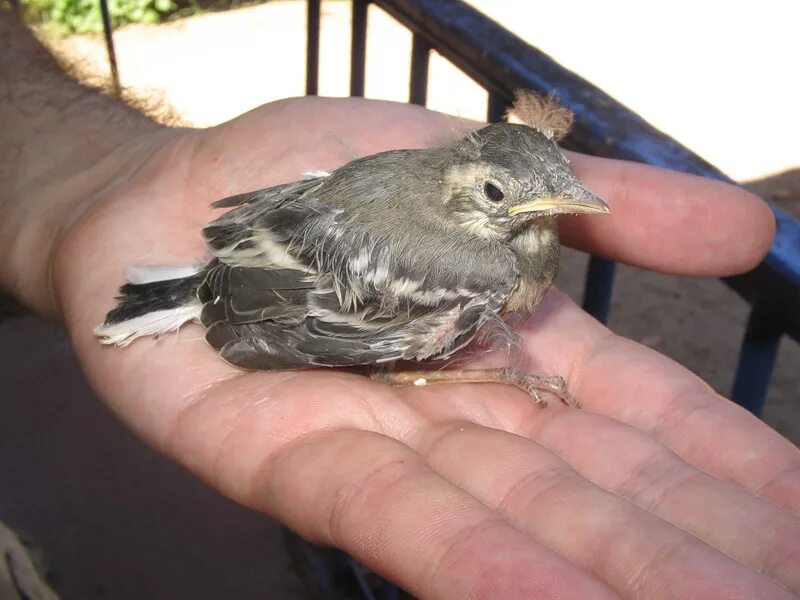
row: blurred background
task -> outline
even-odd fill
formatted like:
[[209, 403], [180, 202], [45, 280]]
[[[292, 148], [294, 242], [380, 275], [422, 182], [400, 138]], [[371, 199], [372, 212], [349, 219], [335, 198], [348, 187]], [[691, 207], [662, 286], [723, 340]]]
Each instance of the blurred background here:
[[[224, 500], [144, 446], [120, 426], [88, 389], [62, 332], [53, 325], [6, 307], [0, 315], [0, 379], [7, 385], [0, 423], [0, 519], [29, 534], [42, 550], [56, 588], [67, 598], [303, 598], [303, 589], [291, 573], [277, 526]], [[661, 4], [622, 1], [529, 2], [521, 0], [469, 0], [473, 6], [597, 86], [750, 189], [800, 219], [800, 88], [796, 81], [800, 4], [773, 0], [756, 3], [676, 2]], [[208, 0], [110, 0], [121, 84], [151, 116], [166, 123], [200, 127], [216, 125], [268, 101], [305, 93], [305, 1], [274, 0], [252, 5]], [[722, 394], [729, 393], [749, 306], [719, 280], [659, 275], [620, 265], [609, 326], [615, 331], [665, 353], [700, 375]], [[58, 58], [80, 81], [108, 88], [110, 79], [98, 3], [93, 0], [27, 0], [21, 7], [27, 21]], [[403, 101], [407, 100], [412, 34], [373, 5], [369, 5], [366, 97]], [[322, 6], [319, 94], [342, 97], [349, 94], [350, 1], [324, 0]], [[785, 336], [778, 355], [764, 414], [765, 421], [796, 442], [800, 440], [800, 347]], [[485, 119], [487, 92], [435, 53], [431, 61], [427, 107], [475, 119]], [[587, 257], [567, 251], [558, 285], [580, 301]]]

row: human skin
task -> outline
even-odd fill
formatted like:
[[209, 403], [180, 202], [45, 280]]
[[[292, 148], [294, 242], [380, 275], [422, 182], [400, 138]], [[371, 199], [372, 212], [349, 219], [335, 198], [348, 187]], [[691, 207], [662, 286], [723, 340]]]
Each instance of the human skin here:
[[[199, 230], [217, 213], [208, 206], [215, 199], [295, 179], [304, 169], [330, 169], [359, 156], [391, 148], [420, 147], [449, 138], [465, 128], [462, 122], [418, 107], [356, 99], [295, 99], [268, 104], [226, 124], [205, 130], [163, 128], [127, 107], [68, 82], [34, 41], [0, 12], [0, 256], [0, 282], [34, 310], [64, 322], [90, 383], [118, 416], [144, 440], [235, 501], [276, 518], [310, 540], [341, 548], [420, 598], [791, 598], [800, 590], [800, 453], [791, 443], [668, 358], [608, 331], [554, 289], [533, 318], [518, 325], [530, 372], [563, 375], [584, 410], [569, 409], [556, 402], [541, 410], [520, 390], [491, 384], [392, 388], [343, 371], [245, 372], [225, 364], [204, 342], [200, 325], [188, 325], [175, 335], [141, 340], [124, 349], [101, 347], [91, 332], [113, 303], [126, 264], [190, 264], [206, 257]], [[775, 229], [770, 211], [758, 198], [730, 185], [629, 163], [569, 155], [580, 178], [613, 207], [611, 217], [564, 219], [563, 242], [648, 269], [695, 275], [725, 275], [749, 270], [764, 256]]]

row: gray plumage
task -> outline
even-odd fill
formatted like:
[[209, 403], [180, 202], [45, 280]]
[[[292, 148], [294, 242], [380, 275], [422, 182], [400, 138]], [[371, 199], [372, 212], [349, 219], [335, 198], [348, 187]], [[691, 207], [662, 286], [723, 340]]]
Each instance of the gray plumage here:
[[195, 274], [177, 279], [125, 285], [121, 301], [97, 331], [106, 343], [125, 344], [139, 336], [176, 329], [186, 320], [197, 319], [207, 328], [206, 339], [228, 362], [249, 369], [291, 369], [319, 366], [371, 365], [399, 360], [445, 359], [467, 344], [486, 323], [508, 312], [532, 313], [556, 276], [559, 250], [554, 217], [562, 213], [608, 212], [604, 203], [580, 185], [565, 158], [547, 134], [526, 125], [503, 123], [486, 127], [442, 148], [385, 152], [353, 161], [328, 174], [221, 200], [213, 206], [230, 209], [202, 231], [213, 259]]

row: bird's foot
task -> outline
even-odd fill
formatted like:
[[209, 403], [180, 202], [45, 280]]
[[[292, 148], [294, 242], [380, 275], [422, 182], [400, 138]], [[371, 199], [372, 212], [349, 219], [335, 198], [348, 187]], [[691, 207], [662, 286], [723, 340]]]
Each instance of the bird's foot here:
[[509, 378], [508, 383], [526, 391], [538, 405], [546, 406], [547, 402], [546, 398], [542, 397], [542, 392], [547, 392], [555, 396], [563, 403], [568, 406], [576, 408], [580, 408], [578, 401], [570, 394], [563, 378], [559, 376], [544, 376], [521, 373], [512, 370], [508, 375]]
[[431, 371], [418, 370], [393, 372], [386, 370], [375, 371], [370, 375], [373, 380], [392, 385], [412, 385], [423, 386], [432, 384], [455, 383], [498, 383], [515, 386], [528, 393], [538, 406], [547, 406], [547, 399], [543, 396], [544, 392], [554, 395], [567, 406], [579, 408], [579, 403], [568, 391], [564, 379], [559, 376], [544, 376], [528, 374], [511, 369], [492, 369]]

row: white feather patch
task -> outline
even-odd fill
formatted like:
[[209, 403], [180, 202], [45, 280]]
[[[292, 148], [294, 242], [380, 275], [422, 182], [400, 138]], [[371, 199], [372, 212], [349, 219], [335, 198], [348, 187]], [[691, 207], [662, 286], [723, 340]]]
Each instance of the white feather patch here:
[[402, 296], [409, 296], [418, 290], [421, 286], [423, 282], [416, 281], [406, 278], [400, 278], [391, 282], [388, 287], [392, 293]]
[[113, 344], [117, 346], [126, 346], [139, 337], [148, 336], [156, 336], [177, 330], [184, 324], [193, 320], [199, 320], [202, 306], [198, 301], [187, 305], [176, 308], [156, 311], [118, 323], [108, 325], [104, 324], [95, 328], [94, 333], [99, 337], [102, 344]]
[[149, 283], [189, 277], [199, 273], [202, 267], [195, 265], [169, 266], [157, 265], [131, 265], [125, 268], [125, 274], [126, 280], [130, 283], [139, 285]]
[[350, 260], [350, 266], [351, 270], [355, 273], [360, 273], [364, 271], [369, 265], [370, 259], [370, 251], [366, 248], [362, 248], [359, 252], [355, 258]]
[[307, 170], [302, 173], [302, 177], [310, 179], [324, 177], [328, 177], [331, 173], [326, 171], [320, 170]]
[[[307, 272], [311, 272], [310, 268], [299, 261], [291, 255], [287, 246], [284, 242], [276, 240], [274, 235], [268, 230], [262, 228], [254, 231], [252, 236], [245, 240], [241, 240], [231, 245], [214, 251], [215, 256], [229, 265], [251, 267], [264, 267], [271, 265], [280, 268], [292, 269]], [[244, 249], [239, 249], [239, 245], [244, 241], [250, 242], [251, 246]]]

